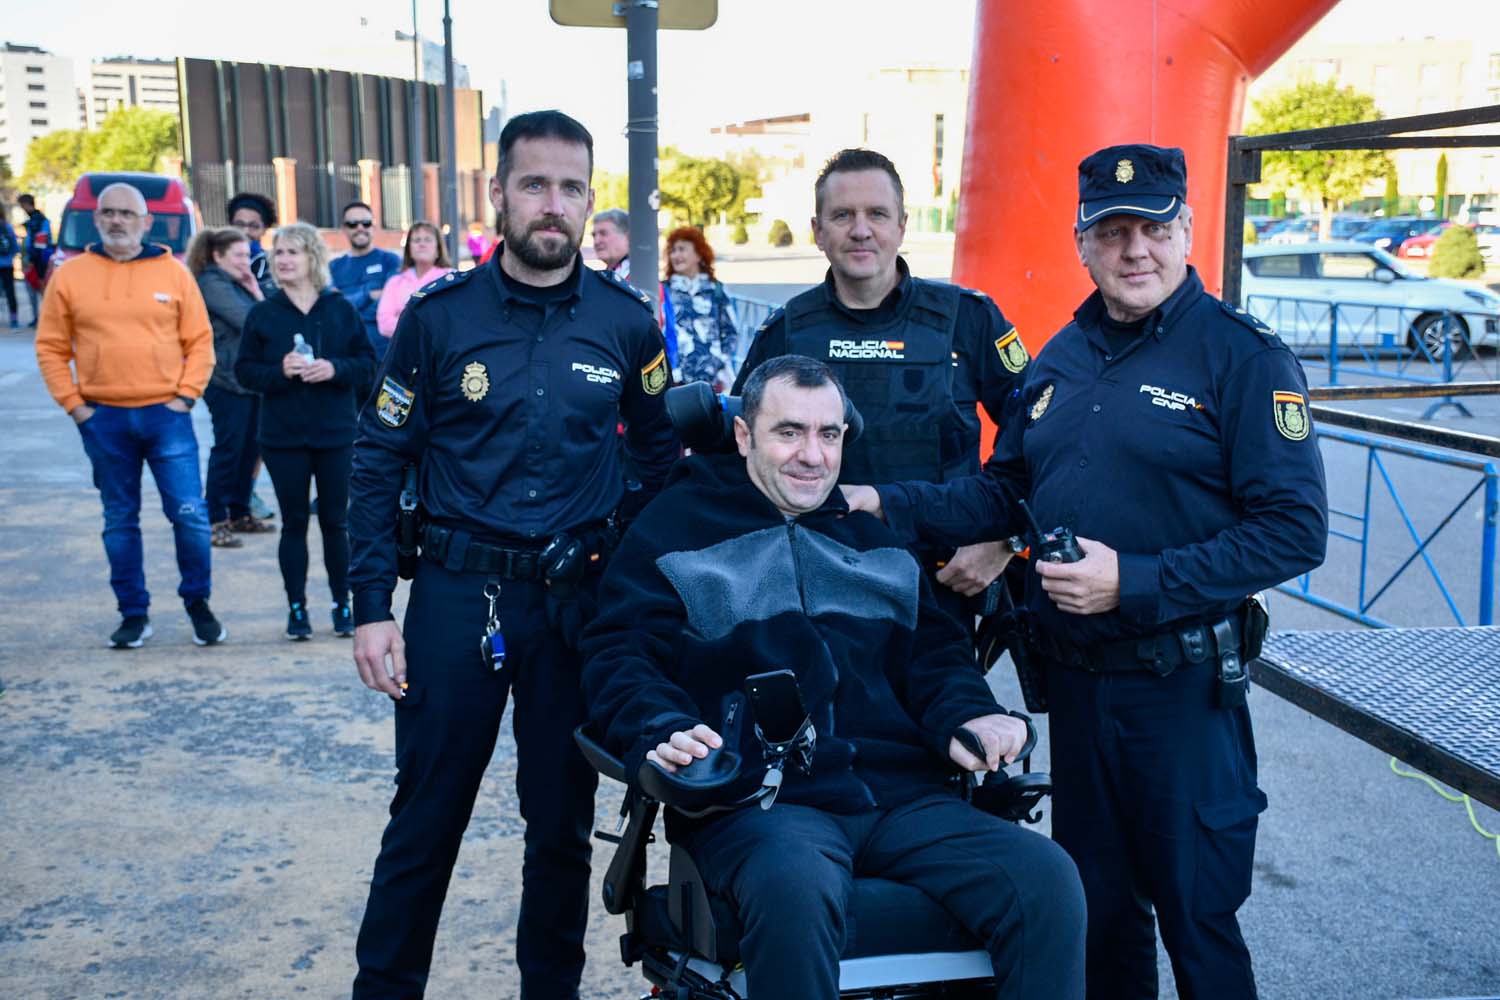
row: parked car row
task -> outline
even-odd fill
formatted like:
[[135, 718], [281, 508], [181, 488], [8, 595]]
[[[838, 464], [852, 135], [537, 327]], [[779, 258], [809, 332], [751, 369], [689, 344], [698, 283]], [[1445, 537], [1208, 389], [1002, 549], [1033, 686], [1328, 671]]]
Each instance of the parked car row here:
[[1500, 295], [1466, 283], [1420, 276], [1391, 254], [1366, 242], [1348, 240], [1296, 245], [1259, 244], [1245, 248], [1242, 287], [1244, 309], [1276, 329], [1286, 343], [1308, 353], [1326, 351], [1336, 322], [1340, 349], [1408, 349], [1439, 359], [1446, 339], [1457, 357], [1470, 348], [1500, 347]]
[[[1333, 217], [1331, 239], [1352, 241], [1370, 245], [1404, 259], [1424, 259], [1430, 256], [1432, 245], [1444, 230], [1458, 224], [1447, 220], [1409, 216], [1382, 218], [1340, 214]], [[1246, 216], [1255, 228], [1258, 242], [1276, 245], [1301, 245], [1319, 240], [1319, 217], [1310, 216], [1276, 219], [1266, 216]], [[1500, 244], [1500, 226], [1488, 224], [1469, 225], [1479, 238], [1481, 254], [1488, 260], [1496, 258], [1495, 253]]]

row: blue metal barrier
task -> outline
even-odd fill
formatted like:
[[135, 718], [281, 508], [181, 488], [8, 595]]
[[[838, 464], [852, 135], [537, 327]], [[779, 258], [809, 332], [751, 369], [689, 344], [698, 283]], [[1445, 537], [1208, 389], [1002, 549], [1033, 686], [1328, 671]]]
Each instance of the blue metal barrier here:
[[[1488, 362], [1480, 352], [1483, 346], [1500, 344], [1500, 317], [1478, 306], [1466, 314], [1365, 301], [1337, 301], [1256, 294], [1247, 296], [1244, 309], [1276, 330], [1282, 341], [1301, 357], [1305, 367], [1328, 367], [1328, 384], [1337, 385], [1341, 373], [1376, 377], [1425, 384], [1500, 377], [1500, 354], [1491, 354]], [[1476, 331], [1464, 314], [1480, 327]], [[1322, 355], [1325, 361], [1308, 360]]]
[[[1469, 625], [1432, 558], [1430, 547], [1471, 499], [1482, 492], [1479, 581], [1477, 625], [1494, 625], [1497, 523], [1500, 519], [1500, 467], [1481, 458], [1389, 440], [1344, 429], [1323, 427], [1318, 430], [1320, 443], [1336, 441], [1367, 449], [1362, 509], [1357, 512], [1330, 508], [1329, 538], [1356, 543], [1360, 553], [1356, 604], [1348, 605], [1315, 591], [1313, 577], [1324, 570], [1316, 570], [1281, 585], [1276, 589], [1325, 609], [1375, 627], [1390, 627], [1390, 623], [1370, 613], [1375, 605], [1419, 559], [1426, 568], [1458, 626]], [[1383, 455], [1398, 455], [1479, 473], [1478, 479], [1426, 534], [1422, 534], [1400, 495]], [[1399, 520], [1414, 548], [1385, 580], [1371, 581], [1369, 562], [1372, 534], [1372, 504], [1377, 476], [1394, 505]], [[1353, 530], [1341, 530], [1334, 519], [1355, 523]], [[1382, 532], [1380, 538], [1389, 544], [1395, 534]]]
[[762, 300], [731, 295], [730, 300], [735, 309], [739, 336], [738, 341], [737, 355], [734, 360], [736, 372], [742, 364], [757, 330], [772, 313], [782, 307], [778, 304]]

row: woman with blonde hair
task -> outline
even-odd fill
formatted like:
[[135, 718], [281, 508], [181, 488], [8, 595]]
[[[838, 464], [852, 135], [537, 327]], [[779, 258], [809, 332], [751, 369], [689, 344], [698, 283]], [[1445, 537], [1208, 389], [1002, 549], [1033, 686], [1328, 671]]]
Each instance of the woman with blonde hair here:
[[379, 332], [385, 338], [392, 338], [405, 305], [415, 291], [453, 271], [441, 233], [435, 224], [425, 221], [417, 221], [406, 232], [402, 269], [386, 281], [377, 306], [377, 324]]
[[251, 309], [265, 297], [251, 270], [249, 239], [236, 227], [204, 229], [192, 239], [185, 262], [196, 279], [211, 321], [216, 362], [210, 383], [202, 395], [209, 408], [215, 440], [209, 456], [204, 494], [212, 527], [211, 544], [217, 547], [236, 548], [244, 545], [237, 533], [273, 532], [276, 528], [251, 514], [251, 495], [259, 453], [256, 438], [260, 397], [235, 379], [233, 370], [239, 352], [244, 323]]
[[349, 548], [346, 521], [352, 452], [358, 407], [373, 378], [377, 362], [358, 313], [331, 283], [328, 250], [314, 226], [299, 222], [277, 229], [270, 255], [279, 290], [249, 312], [234, 372], [241, 384], [262, 394], [258, 441], [275, 490], [282, 518], [279, 563], [290, 607], [286, 635], [293, 640], [307, 640], [313, 633], [306, 605], [307, 547], [311, 483], [316, 480], [324, 562], [333, 601], [333, 631], [341, 637], [354, 634], [348, 589]]

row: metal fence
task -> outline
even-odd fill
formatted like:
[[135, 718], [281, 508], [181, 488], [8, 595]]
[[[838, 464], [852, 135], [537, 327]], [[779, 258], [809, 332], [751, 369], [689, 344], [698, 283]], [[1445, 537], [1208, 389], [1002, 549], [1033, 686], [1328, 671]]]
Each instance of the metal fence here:
[[779, 304], [751, 298], [730, 295], [730, 302], [734, 307], [737, 319], [738, 343], [734, 366], [736, 371], [741, 367], [756, 332], [769, 316], [781, 307]]
[[[1370, 626], [1389, 627], [1377, 604], [1392, 607], [1421, 593], [1424, 575], [1457, 625], [1495, 625], [1497, 534], [1500, 524], [1500, 439], [1315, 405], [1320, 445], [1331, 460], [1331, 448], [1353, 447], [1364, 451], [1362, 482], [1330, 476], [1329, 557], [1322, 567], [1277, 587], [1285, 593]], [[1398, 391], [1402, 395], [1436, 396], [1448, 389], [1463, 395], [1497, 394], [1500, 384], [1485, 384]], [[1478, 591], [1471, 602], [1452, 580], [1478, 552]], [[1358, 398], [1361, 389], [1311, 389], [1312, 398]], [[1420, 490], [1428, 504], [1418, 513], [1409, 494]], [[1361, 488], [1353, 503], [1340, 500], [1350, 486]], [[1387, 396], [1399, 393], [1371, 388], [1365, 394]], [[1480, 522], [1477, 540], [1470, 533], [1475, 520]], [[1432, 497], [1442, 494], [1434, 510]], [[1353, 544], [1352, 552], [1337, 543]]]
[[382, 224], [387, 229], [406, 230], [413, 223], [410, 168], [405, 165], [382, 167], [381, 174]]
[[1339, 301], [1255, 294], [1246, 296], [1245, 310], [1276, 330], [1282, 341], [1302, 357], [1304, 366], [1327, 367], [1329, 385], [1338, 385], [1341, 374], [1367, 376], [1424, 384], [1500, 377], [1500, 355], [1493, 350], [1500, 342], [1500, 316], [1478, 306], [1468, 314], [1367, 301]]

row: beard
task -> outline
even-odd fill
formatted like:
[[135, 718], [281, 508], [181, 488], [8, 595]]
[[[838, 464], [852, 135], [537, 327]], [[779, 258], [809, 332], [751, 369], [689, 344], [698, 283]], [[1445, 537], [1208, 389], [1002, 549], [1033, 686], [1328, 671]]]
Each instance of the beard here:
[[[528, 268], [540, 271], [556, 270], [571, 264], [581, 244], [581, 230], [576, 233], [570, 228], [565, 218], [558, 216], [544, 216], [523, 227], [514, 227], [509, 215], [502, 215], [502, 234], [506, 251], [514, 253]], [[556, 228], [564, 234], [563, 243], [554, 250], [548, 250], [536, 233], [543, 228]]]

